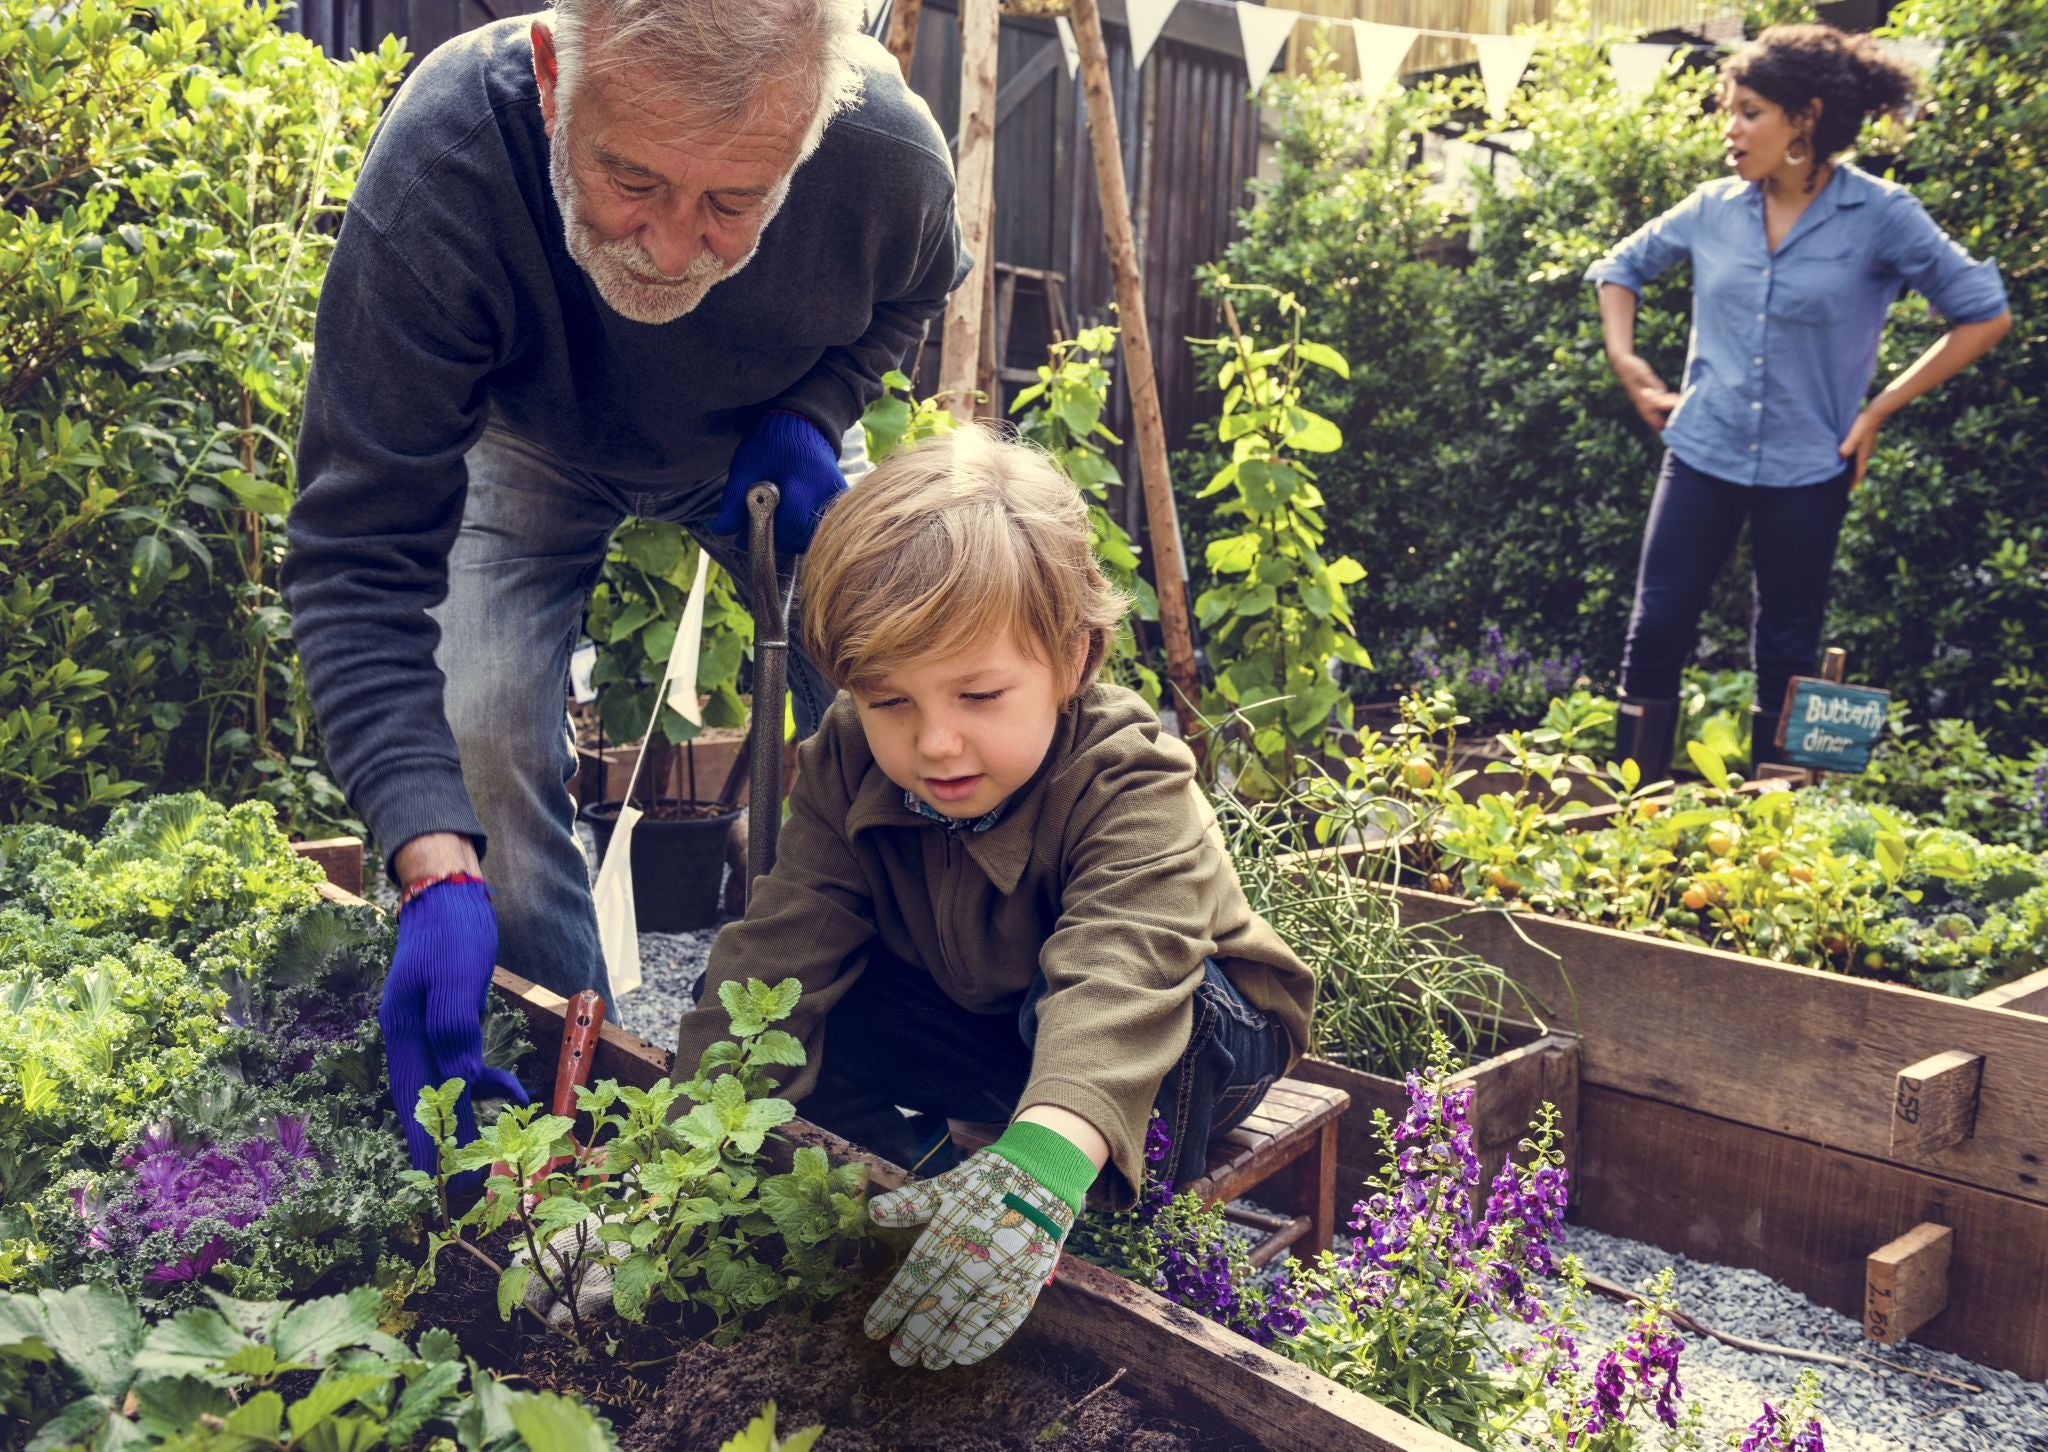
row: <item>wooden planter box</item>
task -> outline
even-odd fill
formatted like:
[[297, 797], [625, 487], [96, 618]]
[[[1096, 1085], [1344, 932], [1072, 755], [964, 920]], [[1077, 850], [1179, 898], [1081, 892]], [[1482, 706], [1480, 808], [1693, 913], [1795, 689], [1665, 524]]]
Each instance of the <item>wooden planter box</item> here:
[[[578, 772], [571, 784], [571, 794], [580, 805], [622, 800], [640, 754], [639, 743], [598, 749], [582, 745], [577, 748]], [[699, 798], [715, 798], [745, 743], [745, 730], [738, 728], [717, 728], [693, 743]], [[668, 792], [654, 790], [658, 784], [642, 782], [638, 790], [638, 796], [683, 795], [688, 789], [683, 747], [675, 748], [673, 778]], [[742, 779], [734, 804], [744, 804], [748, 799], [748, 783]]]
[[[1125, 1375], [1122, 1384], [1150, 1404], [1204, 1431], [1241, 1437], [1247, 1445], [1278, 1447], [1320, 1446], [1362, 1452], [1454, 1452], [1461, 1444], [1200, 1317], [1122, 1278], [1073, 1257], [1062, 1257], [1055, 1280], [1045, 1289], [1021, 1333], [1070, 1361], [1080, 1359]], [[647, 1086], [668, 1074], [671, 1054], [607, 1022], [594, 1054], [591, 1078]], [[818, 1145], [837, 1161], [865, 1160], [878, 1188], [893, 1188], [906, 1178], [903, 1171], [798, 1118], [781, 1127], [773, 1154], [780, 1169], [802, 1144]], [[559, 1041], [566, 1004], [560, 996], [500, 969], [494, 976], [495, 993], [527, 1016], [531, 1037], [542, 1047]]]
[[[1509, 1047], [1452, 1077], [1449, 1085], [1473, 1090], [1470, 1120], [1481, 1165], [1480, 1200], [1504, 1161], [1513, 1156], [1545, 1101], [1557, 1106], [1566, 1166], [1576, 1187], [1579, 1128], [1579, 1054], [1577, 1040], [1565, 1034], [1545, 1033], [1526, 1025], [1512, 1025], [1505, 1034]], [[1344, 1223], [1364, 1181], [1379, 1171], [1383, 1152], [1373, 1125], [1374, 1110], [1384, 1110], [1397, 1122], [1407, 1110], [1408, 1099], [1403, 1081], [1361, 1071], [1328, 1059], [1307, 1057], [1294, 1068], [1293, 1077], [1350, 1093], [1352, 1103], [1338, 1124], [1338, 1219]]]
[[1711, 1262], [1755, 1268], [1846, 1314], [1861, 1316], [1874, 1305], [1871, 1254], [1926, 1223], [1954, 1232], [1943, 1308], [1911, 1333], [1916, 1340], [2036, 1379], [2048, 1377], [2048, 1016], [2017, 1011], [2015, 1001], [2048, 1008], [2048, 974], [1972, 1002], [1529, 913], [1479, 909], [1463, 900], [1397, 887], [1392, 893], [1409, 920], [1454, 919], [1463, 945], [1508, 972], [1580, 1036], [1579, 1167], [1571, 1215], [1587, 1225]]

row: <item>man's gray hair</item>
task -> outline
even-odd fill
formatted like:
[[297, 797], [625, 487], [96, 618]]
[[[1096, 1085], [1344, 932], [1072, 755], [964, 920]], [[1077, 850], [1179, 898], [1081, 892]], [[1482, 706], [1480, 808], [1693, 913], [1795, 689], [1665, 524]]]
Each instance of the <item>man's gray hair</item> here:
[[790, 83], [813, 108], [803, 154], [812, 151], [832, 116], [859, 96], [863, 70], [857, 58], [862, 31], [859, 0], [555, 0], [550, 18], [565, 93], [588, 75], [631, 69], [646, 86], [639, 99], [675, 105], [692, 117], [717, 122], [742, 116], [770, 89]]

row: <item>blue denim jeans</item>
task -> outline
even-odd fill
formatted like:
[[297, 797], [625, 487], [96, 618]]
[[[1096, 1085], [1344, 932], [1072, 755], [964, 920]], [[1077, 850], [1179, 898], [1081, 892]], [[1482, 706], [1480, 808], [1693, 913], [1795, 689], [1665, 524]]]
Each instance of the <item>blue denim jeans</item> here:
[[1787, 488], [1736, 485], [1702, 473], [1666, 451], [1642, 545], [1636, 594], [1622, 662], [1621, 683], [1624, 694], [1645, 700], [1678, 696], [1682, 667], [1697, 646], [1699, 622], [1717, 575], [1735, 546], [1745, 521], [1750, 521], [1753, 567], [1752, 656], [1757, 678], [1756, 703], [1764, 712], [1778, 712], [1789, 678], [1816, 670], [1834, 554], [1847, 507], [1853, 468], [1823, 483]]
[[[737, 581], [748, 577], [738, 543], [703, 530], [718, 508], [717, 486], [674, 491], [622, 485], [568, 465], [545, 449], [490, 426], [466, 455], [468, 479], [462, 522], [448, 559], [448, 595], [431, 613], [441, 633], [435, 660], [445, 679], [444, 706], [462, 761], [464, 781], [489, 839], [486, 864], [499, 924], [499, 962], [510, 970], [567, 996], [594, 987], [610, 1001], [584, 854], [574, 834], [574, 805], [566, 789], [576, 763], [563, 712], [571, 654], [582, 633], [586, 606], [613, 531], [629, 515], [680, 522]], [[788, 675], [798, 731], [813, 732], [834, 691], [794, 649]], [[857, 425], [842, 447], [849, 479], [867, 470], [865, 451]]]
[[[944, 1120], [1007, 1122], [1016, 1110], [1029, 1076], [1045, 979], [1039, 975], [1015, 1012], [975, 1013], [959, 1006], [923, 971], [877, 949], [857, 982], [828, 1014], [818, 1082], [798, 1110], [807, 1120], [927, 1177], [957, 1162]], [[1245, 1001], [1217, 964], [1209, 959], [1196, 991], [1189, 1040], [1153, 1101], [1171, 1136], [1168, 1160], [1154, 1169], [1173, 1184], [1202, 1174], [1208, 1140], [1242, 1123], [1285, 1070], [1288, 1044], [1284, 1027]]]

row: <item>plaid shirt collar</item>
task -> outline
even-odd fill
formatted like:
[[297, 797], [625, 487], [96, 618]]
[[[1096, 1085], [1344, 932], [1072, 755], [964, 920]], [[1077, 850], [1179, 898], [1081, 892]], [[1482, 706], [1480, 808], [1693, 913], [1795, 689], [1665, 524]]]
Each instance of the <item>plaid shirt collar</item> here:
[[943, 824], [950, 830], [968, 829], [977, 834], [985, 833], [998, 823], [1007, 804], [1007, 798], [988, 813], [970, 823], [962, 819], [951, 818], [939, 812], [907, 789], [903, 791], [903, 801], [906, 809], [925, 819]]

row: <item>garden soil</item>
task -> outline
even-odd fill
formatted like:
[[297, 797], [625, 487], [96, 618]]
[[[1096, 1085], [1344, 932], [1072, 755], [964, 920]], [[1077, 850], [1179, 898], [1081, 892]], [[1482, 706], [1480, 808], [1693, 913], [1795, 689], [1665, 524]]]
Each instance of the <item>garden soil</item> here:
[[1063, 1361], [1025, 1333], [985, 1363], [935, 1372], [897, 1368], [884, 1342], [869, 1340], [860, 1324], [876, 1287], [859, 1288], [818, 1309], [814, 1322], [779, 1317], [729, 1347], [693, 1346], [681, 1355], [660, 1398], [621, 1441], [627, 1452], [693, 1452], [719, 1446], [774, 1400], [780, 1435], [822, 1423], [819, 1452], [990, 1452], [1027, 1448], [1056, 1452], [1209, 1452], [1241, 1444], [1206, 1436], [1153, 1412], [1109, 1382], [1115, 1370]]

